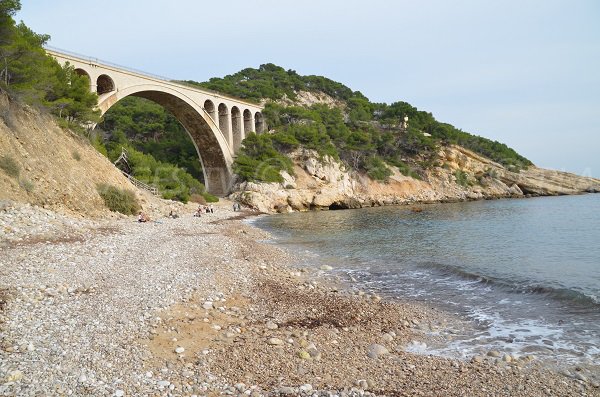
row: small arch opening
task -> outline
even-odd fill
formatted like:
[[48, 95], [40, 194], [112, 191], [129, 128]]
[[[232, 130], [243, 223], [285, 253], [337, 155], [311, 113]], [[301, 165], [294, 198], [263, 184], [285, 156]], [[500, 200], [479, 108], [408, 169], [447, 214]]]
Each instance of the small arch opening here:
[[98, 77], [97, 82], [97, 91], [98, 95], [101, 95], [115, 90], [115, 88], [114, 81], [107, 75], [103, 74]]
[[232, 126], [232, 130], [233, 148], [236, 152], [240, 147], [243, 139], [241, 125], [242, 127], [241, 113], [239, 109], [235, 105], [231, 110]]
[[210, 100], [206, 100], [204, 103], [204, 109], [215, 122], [215, 123], [219, 122], [217, 120], [216, 109], [214, 103]]
[[248, 133], [254, 131], [254, 126], [252, 114], [248, 109], [245, 109], [243, 113], [244, 125], [244, 133]]
[[254, 117], [255, 123], [255, 130], [257, 134], [260, 134], [265, 132], [265, 124], [264, 119], [261, 113], [260, 112], [256, 112]]
[[218, 119], [219, 128], [225, 136], [228, 136], [229, 132], [229, 121], [228, 123], [229, 112], [227, 107], [225, 104], [221, 103], [218, 107], [218, 115], [219, 121]]
[[79, 76], [83, 76], [87, 78], [87, 79], [91, 81], [90, 75], [84, 70], [79, 68], [75, 68], [77, 69], [74, 69], [75, 73]]

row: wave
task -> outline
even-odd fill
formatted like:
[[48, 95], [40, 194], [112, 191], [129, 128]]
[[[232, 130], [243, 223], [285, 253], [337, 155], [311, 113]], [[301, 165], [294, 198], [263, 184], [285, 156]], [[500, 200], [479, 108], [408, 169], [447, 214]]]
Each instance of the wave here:
[[528, 294], [542, 296], [561, 301], [582, 305], [586, 305], [587, 308], [594, 307], [600, 307], [600, 300], [598, 296], [567, 288], [551, 287], [553, 286], [529, 284], [525, 282], [510, 281], [503, 279], [473, 273], [452, 265], [444, 264], [436, 262], [418, 263], [419, 268], [429, 270], [441, 276], [450, 276], [465, 280], [485, 286], [489, 286], [506, 292]]

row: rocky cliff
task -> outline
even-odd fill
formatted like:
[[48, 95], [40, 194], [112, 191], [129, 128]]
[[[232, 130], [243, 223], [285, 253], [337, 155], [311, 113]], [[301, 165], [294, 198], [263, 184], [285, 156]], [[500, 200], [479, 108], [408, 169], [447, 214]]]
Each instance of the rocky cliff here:
[[396, 167], [391, 167], [393, 174], [386, 183], [375, 181], [364, 174], [348, 170], [340, 163], [328, 157], [321, 159], [315, 152], [303, 150], [296, 151], [291, 156], [294, 162], [294, 176], [283, 173], [284, 183], [259, 183], [245, 182], [237, 185], [232, 198], [265, 213], [300, 211], [315, 209], [339, 209], [401, 204], [475, 200], [496, 198], [576, 194], [588, 192], [600, 192], [600, 180], [578, 176], [570, 173], [542, 169], [533, 166], [519, 172], [512, 172], [501, 165], [461, 147], [453, 145], [439, 150], [436, 166], [431, 169], [420, 179], [403, 175]]

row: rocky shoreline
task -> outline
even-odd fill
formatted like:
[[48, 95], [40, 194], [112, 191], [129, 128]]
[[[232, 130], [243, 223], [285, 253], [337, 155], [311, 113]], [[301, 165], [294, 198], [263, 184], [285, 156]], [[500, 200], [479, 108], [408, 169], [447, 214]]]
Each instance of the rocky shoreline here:
[[74, 219], [29, 205], [4, 205], [0, 210], [0, 395], [13, 396], [63, 395], [86, 396], [212, 396], [219, 395], [264, 396], [277, 395], [340, 396], [600, 396], [596, 375], [579, 370], [567, 376], [552, 371], [532, 357], [517, 357], [494, 352], [464, 361], [407, 353], [405, 346], [425, 339], [423, 329], [443, 329], [451, 319], [448, 315], [419, 305], [383, 300], [375, 295], [346, 289], [333, 278], [324, 278], [319, 266], [299, 267], [292, 254], [262, 242], [269, 237], [266, 233], [241, 221], [240, 213], [233, 213], [226, 201], [213, 213], [195, 219], [190, 212], [177, 219], [162, 219], [143, 225], [133, 219], [97, 220]]

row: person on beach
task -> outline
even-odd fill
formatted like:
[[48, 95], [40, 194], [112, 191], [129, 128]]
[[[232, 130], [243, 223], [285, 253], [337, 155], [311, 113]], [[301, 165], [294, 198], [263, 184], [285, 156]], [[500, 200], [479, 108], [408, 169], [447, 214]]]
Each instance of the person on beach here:
[[176, 219], [179, 217], [177, 213], [176, 213], [172, 210], [171, 210], [168, 216], [169, 218]]
[[140, 211], [138, 215], [138, 222], [149, 222], [150, 220], [149, 216], [142, 211]]
[[196, 217], [201, 217], [201, 213], [203, 212], [203, 208], [202, 205], [199, 205], [198, 209], [196, 211], [193, 216]]
[[213, 204], [210, 204], [209, 209], [211, 214], [214, 213], [214, 209]]

